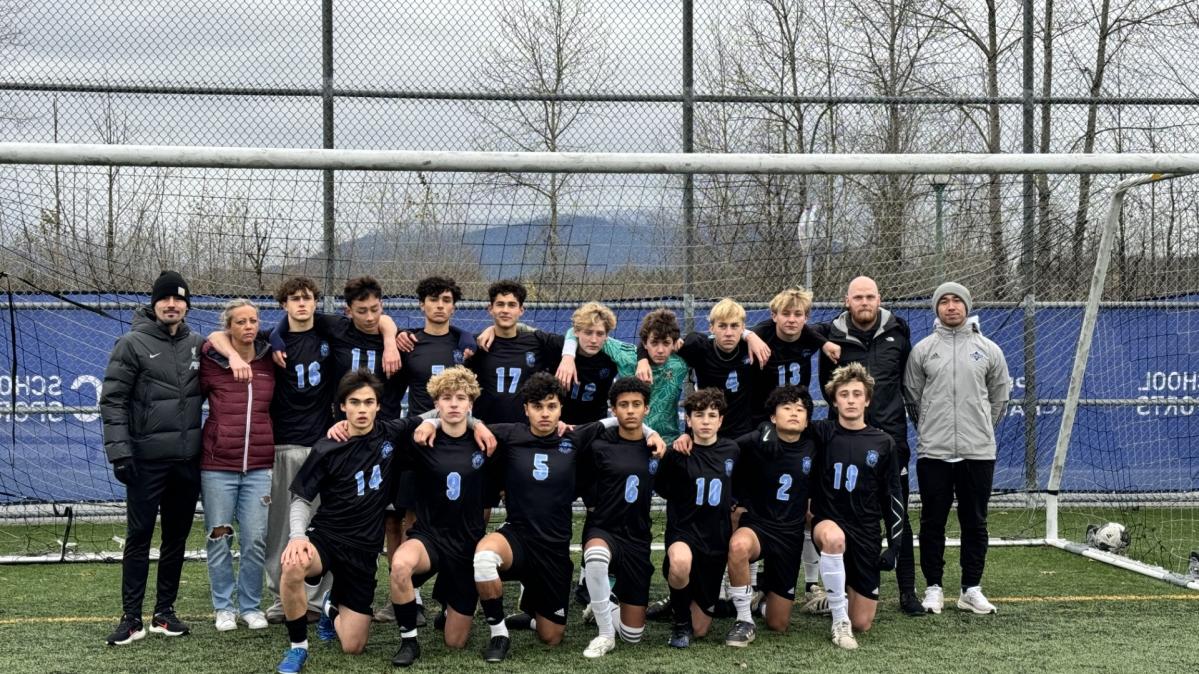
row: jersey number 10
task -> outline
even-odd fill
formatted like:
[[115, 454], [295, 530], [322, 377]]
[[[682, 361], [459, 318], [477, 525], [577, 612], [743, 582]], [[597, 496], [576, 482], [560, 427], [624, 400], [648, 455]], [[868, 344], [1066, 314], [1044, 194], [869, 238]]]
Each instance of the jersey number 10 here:
[[[707, 494], [707, 504], [714, 507], [719, 506], [721, 502], [723, 489], [722, 479], [718, 478], [714, 478], [708, 483]], [[696, 493], [695, 505], [700, 506], [704, 505], [704, 490], [705, 478], [701, 477], [695, 479], [697, 492]]]

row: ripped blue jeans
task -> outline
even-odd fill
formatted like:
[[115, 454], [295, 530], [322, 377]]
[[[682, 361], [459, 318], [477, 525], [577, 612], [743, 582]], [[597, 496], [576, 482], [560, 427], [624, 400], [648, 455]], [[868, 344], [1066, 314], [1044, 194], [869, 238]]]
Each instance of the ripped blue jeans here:
[[[266, 532], [272, 475], [270, 468], [243, 472], [201, 470], [201, 488], [206, 535], [207, 562], [213, 606], [216, 611], [232, 611], [242, 614], [252, 611], [259, 611], [263, 588], [263, 571], [266, 543]], [[236, 580], [237, 606], [233, 606], [234, 576], [232, 546], [235, 520], [237, 524], [240, 556]]]

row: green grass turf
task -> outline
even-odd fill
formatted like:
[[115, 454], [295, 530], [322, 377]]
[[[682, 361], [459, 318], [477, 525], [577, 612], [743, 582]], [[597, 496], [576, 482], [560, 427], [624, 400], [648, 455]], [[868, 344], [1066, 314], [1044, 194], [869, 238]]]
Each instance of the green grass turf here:
[[[861, 648], [853, 653], [837, 651], [828, 639], [828, 619], [795, 613], [787, 635], [759, 632], [758, 640], [745, 650], [723, 646], [720, 638], [732, 621], [718, 620], [712, 635], [683, 652], [666, 647], [667, 625], [651, 622], [644, 643], [637, 646], [619, 644], [615, 652], [599, 661], [586, 661], [580, 654], [595, 629], [582, 624], [578, 607], [573, 605], [565, 644], [555, 649], [543, 648], [529, 632], [514, 633], [514, 653], [497, 671], [544, 672], [569, 668], [575, 671], [708, 672], [823, 670], [945, 672], [1110, 671], [1190, 671], [1199, 659], [1199, 639], [1195, 635], [1199, 594], [1057, 550], [1045, 548], [995, 548], [989, 555], [985, 589], [1001, 608], [996, 616], [973, 616], [948, 608], [943, 615], [909, 619], [898, 612], [892, 575], [884, 574], [884, 595], [874, 630], [859, 637]], [[119, 564], [13, 565], [0, 567], [4, 599], [0, 606], [0, 672], [272, 672], [286, 645], [282, 625], [260, 632], [216, 633], [212, 625], [206, 571], [200, 562], [185, 564], [178, 611], [194, 627], [191, 636], [173, 639], [152, 635], [127, 647], [106, 647], [104, 637], [115, 626], [120, 600]], [[315, 640], [306, 672], [386, 672], [399, 639], [395, 625], [374, 625], [366, 654], [351, 657]], [[438, 632], [426, 627], [420, 635], [424, 654], [415, 671], [463, 671], [480, 668], [487, 627], [476, 618], [476, 631], [466, 651], [450, 652], [440, 645]], [[956, 549], [947, 552], [947, 584], [956, 577]], [[656, 575], [654, 597], [665, 592], [662, 578]]]

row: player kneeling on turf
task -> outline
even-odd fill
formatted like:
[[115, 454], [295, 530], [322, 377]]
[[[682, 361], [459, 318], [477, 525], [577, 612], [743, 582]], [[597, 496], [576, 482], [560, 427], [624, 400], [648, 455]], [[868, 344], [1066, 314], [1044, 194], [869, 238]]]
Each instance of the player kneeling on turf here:
[[683, 404], [692, 442], [690, 453], [670, 452], [662, 461], [655, 479], [655, 489], [667, 502], [666, 544], [667, 548], [663, 569], [670, 591], [670, 606], [673, 624], [669, 644], [677, 648], [688, 648], [692, 636], [704, 637], [710, 628], [721, 586], [731, 530], [732, 475], [741, 452], [734, 440], [718, 437], [726, 408], [724, 394], [716, 388], [705, 388], [688, 395]]
[[[814, 421], [810, 428], [817, 447], [819, 472], [812, 486], [813, 537], [821, 554], [820, 567], [833, 619], [832, 638], [836, 645], [845, 649], [858, 648], [853, 631], [864, 632], [870, 629], [876, 612], [881, 570], [892, 570], [901, 544], [905, 511], [899, 480], [899, 470], [894, 441], [886, 433], [865, 424], [865, 412], [871, 401], [875, 381], [859, 362], [836, 368], [825, 387], [837, 410], [837, 420]], [[878, 533], [880, 519], [885, 521], [889, 547], [883, 553]]]

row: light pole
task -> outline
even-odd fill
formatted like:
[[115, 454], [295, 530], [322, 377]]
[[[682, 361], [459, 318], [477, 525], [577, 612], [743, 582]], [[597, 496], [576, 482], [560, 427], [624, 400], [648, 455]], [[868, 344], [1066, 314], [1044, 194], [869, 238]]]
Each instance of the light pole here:
[[934, 190], [935, 198], [935, 242], [937, 271], [936, 276], [938, 285], [946, 280], [946, 270], [944, 240], [943, 218], [944, 190], [952, 178], [948, 175], [937, 174], [929, 176], [928, 180]]

